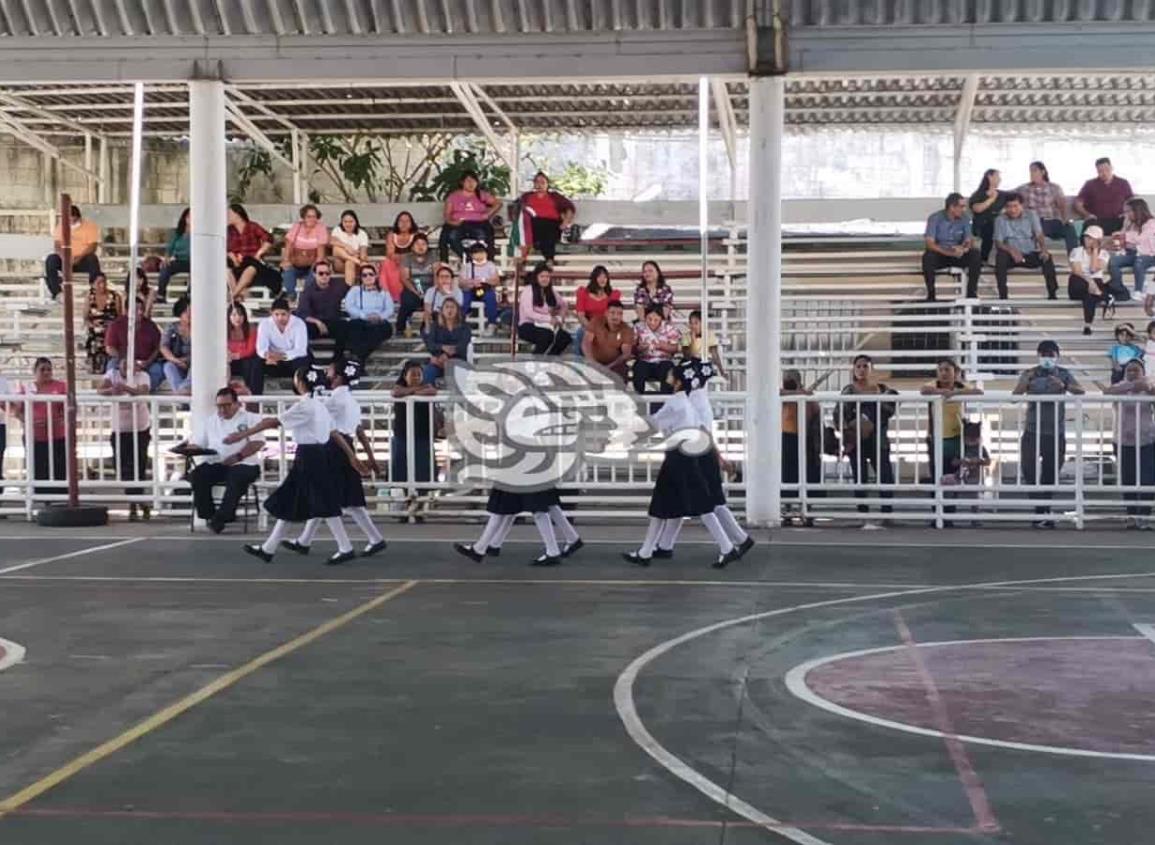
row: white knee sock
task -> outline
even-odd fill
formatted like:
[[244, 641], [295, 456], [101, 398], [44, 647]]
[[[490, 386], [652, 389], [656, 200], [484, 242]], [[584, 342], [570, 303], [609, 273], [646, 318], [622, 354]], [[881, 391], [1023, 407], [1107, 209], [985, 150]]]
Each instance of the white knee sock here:
[[473, 550], [479, 554], [485, 554], [495, 537], [500, 534], [503, 523], [506, 518], [505, 516], [491, 514], [488, 518], [486, 525], [479, 539], [473, 546]]
[[287, 533], [289, 528], [289, 523], [283, 520], [277, 520], [273, 528], [265, 542], [261, 548], [268, 554], [274, 554]]
[[665, 520], [657, 518], [650, 517], [644, 541], [638, 553], [642, 558], [648, 558], [652, 556], [655, 546], [665, 527], [669, 520]]
[[321, 523], [321, 519], [313, 518], [306, 522], [296, 542], [304, 546], [310, 546]]
[[701, 521], [719, 547], [722, 554], [727, 554], [735, 547], [723, 529], [717, 517], [712, 513], [708, 513], [700, 516]]
[[325, 523], [334, 537], [337, 541], [339, 552], [344, 553], [352, 550], [353, 547], [340, 517], [325, 518]]
[[672, 550], [675, 546], [684, 522], [682, 518], [665, 520], [665, 525], [657, 542], [657, 548], [666, 551]]
[[728, 506], [722, 505], [714, 508], [713, 513], [718, 519], [726, 534], [734, 544], [740, 544], [746, 541], [748, 537], [747, 533], [739, 524]]
[[497, 532], [493, 538], [489, 541], [489, 547], [500, 549], [503, 545], [516, 521], [516, 515], [508, 515], [501, 518], [501, 522]]
[[548, 513], [556, 529], [561, 532], [563, 538], [566, 544], [571, 544], [579, 539], [579, 535], [567, 518], [565, 513], [561, 507], [557, 505], [553, 505], [549, 509]]
[[533, 519], [545, 546], [547, 554], [552, 557], [556, 557], [560, 555], [560, 548], [559, 548], [553, 524], [550, 519], [549, 512], [534, 512]]
[[344, 513], [348, 514], [365, 535], [370, 544], [375, 544], [381, 542], [383, 538], [381, 534], [372, 521], [365, 507], [353, 507], [344, 509]]

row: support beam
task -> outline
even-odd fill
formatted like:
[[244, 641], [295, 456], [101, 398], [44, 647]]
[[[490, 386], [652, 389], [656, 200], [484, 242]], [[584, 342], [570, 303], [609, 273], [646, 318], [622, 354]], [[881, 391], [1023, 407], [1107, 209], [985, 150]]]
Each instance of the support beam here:
[[290, 139], [293, 176], [293, 201], [295, 205], [300, 205], [303, 203], [300, 150], [300, 131], [293, 129], [290, 134]]
[[499, 137], [481, 108], [473, 86], [469, 83], [450, 82], [449, 86], [474, 123], [499, 156], [512, 172], [516, 169], [516, 165], [506, 145]]
[[[84, 135], [84, 169], [90, 173], [93, 173], [93, 134], [87, 131]], [[93, 176], [89, 175], [86, 179], [85, 201], [91, 203], [96, 201], [96, 183]]]
[[737, 121], [726, 83], [720, 79], [714, 78], [710, 80], [711, 93], [718, 118], [719, 126], [726, 149], [729, 162], [732, 171], [736, 172], [738, 164], [738, 126]]
[[956, 113], [953, 136], [953, 183], [955, 191], [961, 191], [961, 161], [964, 144], [969, 130], [980, 79], [979, 74], [970, 74], [966, 78]]
[[98, 158], [97, 200], [98, 204], [106, 204], [110, 202], [110, 174], [111, 170], [110, 151], [110, 143], [107, 137], [102, 136], [99, 141]]
[[194, 417], [204, 418], [214, 412], [215, 394], [227, 381], [228, 369], [224, 351], [227, 345], [226, 312], [222, 305], [229, 297], [225, 281], [226, 265], [226, 214], [227, 200], [225, 131], [226, 103], [223, 83], [216, 80], [199, 80], [189, 82], [189, 101], [191, 126], [190, 145], [191, 274], [197, 281], [196, 295], [192, 297], [192, 408]]
[[749, 91], [750, 113], [750, 152], [748, 218], [748, 264], [752, 271], [747, 284], [747, 325], [767, 327], [766, 331], [750, 332], [747, 353], [748, 370], [746, 482], [747, 519], [753, 525], [777, 527], [781, 518], [781, 330], [782, 238], [781, 167], [785, 109], [785, 82], [782, 76], [751, 78]]
[[255, 143], [270, 154], [274, 158], [287, 166], [295, 173], [298, 165], [283, 154], [277, 144], [242, 113], [235, 103], [226, 103], [226, 111], [229, 119]]
[[44, 139], [40, 134], [24, 125], [22, 122], [8, 114], [0, 112], [0, 132], [7, 132], [40, 152], [47, 157], [59, 162], [62, 166], [77, 172], [88, 178], [94, 178], [99, 179], [98, 175], [85, 168], [66, 159], [58, 148]]

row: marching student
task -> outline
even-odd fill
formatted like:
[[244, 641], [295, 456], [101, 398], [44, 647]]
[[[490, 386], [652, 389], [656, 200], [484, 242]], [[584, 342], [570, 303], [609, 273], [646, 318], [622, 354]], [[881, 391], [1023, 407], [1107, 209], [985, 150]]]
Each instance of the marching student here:
[[[361, 411], [359, 403], [353, 398], [351, 388], [359, 383], [363, 370], [361, 363], [351, 359], [331, 361], [327, 371], [327, 376], [331, 389], [322, 401], [332, 417], [336, 430], [356, 454], [355, 438], [365, 450], [370, 471], [375, 475], [381, 472], [373, 454], [372, 446], [361, 423]], [[361, 475], [350, 462], [345, 462], [340, 469], [343, 513], [351, 517], [365, 535], [368, 544], [361, 553], [361, 557], [369, 557], [385, 550], [387, 543], [371, 520], [367, 507]], [[309, 554], [311, 544], [321, 521], [318, 517], [309, 520], [296, 540], [283, 540], [281, 546], [302, 555]]]
[[[545, 553], [532, 561], [530, 566], [556, 566], [585, 545], [562, 509], [556, 488], [530, 493], [508, 491], [495, 487], [491, 491], [486, 507], [489, 517], [480, 537], [474, 544], [454, 543], [454, 550], [476, 562], [482, 562], [486, 556], [497, 556], [518, 514], [527, 511], [532, 513], [534, 522], [545, 545]], [[564, 537], [564, 547], [558, 544], [557, 531]]]
[[[716, 493], [703, 471], [703, 457], [708, 456], [716, 462], [717, 458], [709, 448], [704, 455], [691, 455], [682, 449], [682, 437], [670, 443], [656, 481], [649, 508], [650, 519], [643, 545], [636, 551], [622, 554], [625, 560], [639, 566], [649, 566], [659, 539], [671, 523], [679, 524], [683, 517], [698, 516], [720, 549], [720, 557], [711, 565], [715, 568], [723, 568], [740, 557], [741, 553], [714, 513], [717, 502]], [[690, 397], [713, 375], [713, 368], [696, 361], [685, 361], [670, 371], [667, 378], [676, 393], [649, 419], [663, 434], [700, 429], [701, 417]], [[748, 536], [743, 545], [748, 549], [752, 542]]]
[[280, 425], [287, 428], [297, 446], [292, 466], [282, 483], [264, 502], [264, 508], [277, 520], [264, 544], [245, 544], [244, 551], [267, 562], [271, 561], [291, 522], [306, 522], [311, 519], [323, 519], [338, 543], [338, 552], [326, 560], [327, 565], [341, 564], [355, 558], [355, 552], [341, 521], [343, 472], [342, 463], [348, 461], [361, 476], [368, 473], [334, 425], [332, 418], [322, 402], [313, 396], [313, 392], [324, 387], [323, 373], [309, 366], [303, 366], [294, 374], [294, 388], [301, 398], [278, 418], [267, 418], [251, 428], [235, 432], [224, 439], [226, 444], [237, 443]]

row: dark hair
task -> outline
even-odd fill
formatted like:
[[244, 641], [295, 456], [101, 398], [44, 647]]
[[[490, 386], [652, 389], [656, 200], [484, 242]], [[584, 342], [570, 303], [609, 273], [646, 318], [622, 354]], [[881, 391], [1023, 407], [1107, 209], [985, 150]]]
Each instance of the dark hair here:
[[434, 270], [434, 279], [436, 280], [442, 272], [448, 273], [451, 279], [455, 278], [455, 274], [452, 267], [450, 265], [442, 263], [436, 266]]
[[982, 437], [982, 421], [963, 421], [963, 434], [964, 438], [969, 437]]
[[984, 194], [990, 189], [991, 176], [1000, 172], [996, 169], [992, 168], [985, 171], [978, 187], [977, 193]]
[[304, 219], [305, 215], [311, 210], [317, 214], [318, 220], [320, 220], [322, 216], [320, 209], [316, 205], [309, 203], [301, 207], [299, 211], [299, 218]]
[[80, 207], [74, 204], [70, 206], [70, 217], [78, 218], [82, 217], [82, 213]]
[[358, 278], [367, 270], [373, 273], [375, 278], [379, 276], [377, 268], [370, 263], [367, 263], [362, 265], [358, 271]]
[[322, 265], [328, 267], [332, 272], [333, 266], [329, 258], [320, 258], [314, 262], [311, 269], [315, 273], [316, 269]]
[[428, 244], [428, 237], [425, 233], [418, 231], [413, 236], [413, 242], [422, 241]]
[[1014, 192], [1009, 192], [1006, 196], [1005, 200], [1005, 204], [1009, 204], [1013, 202], [1023, 203], [1023, 199], [1022, 195], [1016, 191]]
[[399, 226], [402, 217], [408, 217], [411, 230], [414, 236], [421, 234], [418, 229], [415, 219], [411, 213], [406, 210], [401, 210], [396, 216], [391, 228], [391, 231], [396, 234], [400, 232]]
[[311, 364], [304, 364], [296, 369], [293, 375], [293, 382], [294, 390], [296, 389], [296, 385], [298, 378], [302, 382], [307, 385], [309, 384], [309, 375], [313, 368]]
[[1147, 326], [1146, 330], [1148, 334], [1153, 330], [1155, 330], [1155, 321], [1151, 321]]
[[1097, 167], [1104, 164], [1111, 165], [1111, 160], [1107, 157], [1101, 157], [1095, 160], [1095, 166]]
[[238, 216], [247, 223], [251, 221], [245, 207], [239, 203], [233, 203], [229, 205], [229, 210]]
[[944, 202], [944, 210], [947, 210], [965, 199], [961, 193], [953, 192], [948, 194]]
[[466, 170], [461, 175], [458, 185], [458, 190], [463, 190], [465, 181], [469, 178], [473, 178], [478, 184], [477, 191], [479, 194], [482, 188], [480, 178], [477, 172], [473, 170]]
[[547, 182], [547, 184], [550, 184], [550, 180], [547, 174], [543, 170], [538, 170], [531, 179], [535, 180], [539, 177], [544, 178]]
[[191, 317], [191, 303], [187, 297], [182, 295], [173, 302], [172, 309], [172, 316], [179, 320], [184, 313], [189, 312]]
[[[646, 260], [642, 266], [643, 270], [648, 265], [653, 266], [657, 274], [657, 288], [660, 289], [667, 286], [667, 283], [659, 264], [655, 261], [651, 260]], [[645, 283], [643, 278], [643, 284]]]
[[445, 317], [445, 309], [451, 304], [456, 308], [457, 314], [455, 328], [459, 327], [465, 322], [465, 317], [461, 305], [455, 297], [448, 297], [443, 300], [436, 316], [439, 323], [449, 329]]
[[404, 386], [406, 373], [413, 368], [423, 373], [424, 369], [423, 363], [416, 359], [408, 359], [402, 365], [396, 383], [397, 386]]
[[1153, 218], [1152, 214], [1148, 205], [1145, 199], [1138, 197], [1132, 197], [1125, 201], [1125, 205], [1131, 208], [1134, 224], [1137, 229], [1142, 229], [1145, 224]]
[[177, 235], [181, 236], [187, 233], [188, 227], [188, 220], [190, 213], [190, 209], [186, 207], [179, 216], [175, 230]]
[[695, 318], [702, 319], [702, 315], [700, 310], [696, 309], [690, 312], [687, 319], [691, 320]]
[[661, 305], [651, 305], [645, 309], [644, 316], [656, 315], [664, 320], [664, 311]]
[[1037, 354], [1041, 355], [1048, 354], [1058, 357], [1060, 354], [1060, 348], [1056, 341], [1047, 339], [1040, 342], [1037, 347]]
[[48, 357], [40, 356], [35, 359], [32, 368], [33, 372], [46, 363], [49, 367], [53, 366], [52, 361]]
[[534, 307], [540, 307], [547, 305], [552, 308], [557, 307], [558, 303], [552, 284], [544, 289], [539, 283], [539, 279], [542, 272], [550, 272], [551, 268], [545, 261], [537, 263], [528, 276], [532, 291], [532, 299]]
[[852, 365], [854, 365], [861, 361], [865, 361], [873, 366], [873, 360], [871, 356], [864, 353], [860, 353], [854, 357], [852, 361]]
[[354, 233], [357, 233], [361, 231], [361, 226], [359, 222], [359, 219], [356, 213], [353, 209], [345, 209], [341, 214], [339, 218], [338, 225], [340, 229], [340, 222], [347, 216], [354, 218], [355, 226]]
[[242, 318], [242, 329], [243, 337], [247, 340], [252, 330], [247, 309], [241, 302], [233, 302], [229, 307], [228, 312], [236, 312], [240, 314]]
[[279, 297], [273, 301], [270, 307], [270, 312], [280, 310], [291, 311], [289, 301], [284, 297]]
[[231, 398], [233, 402], [239, 402], [239, 397], [236, 391], [231, 387], [225, 387], [218, 390], [215, 394], [217, 398], [224, 396]]
[[624, 310], [624, 306], [620, 300], [612, 300], [606, 304], [606, 308], [607, 312], [610, 308], [616, 308]]
[[488, 255], [488, 247], [484, 241], [479, 240], [473, 242], [470, 246], [468, 252], [471, 255], [478, 252], [484, 252]]
[[1030, 163], [1030, 168], [1036, 168], [1041, 171], [1044, 182], [1048, 183], [1050, 182], [1049, 173], [1045, 164], [1041, 161], [1035, 161]]
[[591, 292], [598, 292], [597, 280], [600, 275], [605, 274], [606, 280], [604, 291], [607, 295], [612, 292], [612, 286], [610, 280], [610, 276], [607, 266], [598, 264], [592, 268], [587, 285], [587, 290]]

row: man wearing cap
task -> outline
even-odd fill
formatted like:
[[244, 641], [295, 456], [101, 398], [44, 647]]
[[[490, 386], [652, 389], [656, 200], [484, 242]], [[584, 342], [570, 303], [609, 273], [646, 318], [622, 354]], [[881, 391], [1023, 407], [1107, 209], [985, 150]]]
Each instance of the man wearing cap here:
[[1000, 300], [1008, 298], [1007, 274], [1011, 267], [1041, 268], [1045, 281], [1049, 300], [1057, 299], [1058, 284], [1054, 263], [1046, 247], [1043, 229], [1037, 213], [1024, 209], [1021, 195], [1014, 191], [1007, 198], [1003, 215], [998, 218], [995, 224], [996, 262], [996, 281]]
[[[1020, 440], [1020, 483], [1024, 485], [1052, 485], [1056, 483], [1065, 457], [1065, 402], [1027, 402], [1026, 424]], [[1038, 363], [1023, 373], [1013, 391], [1013, 395], [1083, 395], [1085, 391], [1070, 371], [1058, 365], [1060, 350], [1058, 344], [1051, 340], [1044, 340], [1037, 346]], [[1040, 518], [1032, 524], [1037, 528], [1055, 528], [1054, 520]], [[1053, 498], [1053, 492], [1047, 491], [1028, 494], [1030, 498], [1048, 500]], [[1050, 515], [1050, 505], [1040, 505], [1035, 508], [1036, 515]]]

